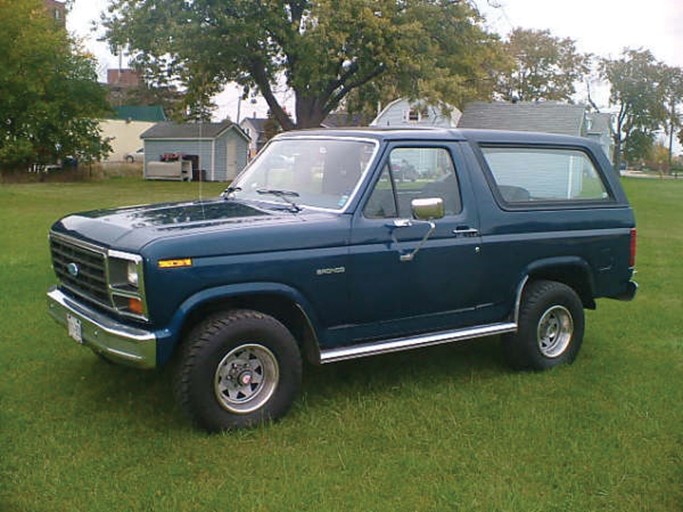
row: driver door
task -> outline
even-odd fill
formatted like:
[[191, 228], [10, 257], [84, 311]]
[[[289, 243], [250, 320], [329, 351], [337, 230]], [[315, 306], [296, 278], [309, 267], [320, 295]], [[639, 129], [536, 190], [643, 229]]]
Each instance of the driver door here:
[[[469, 326], [478, 323], [479, 285], [481, 269], [477, 215], [475, 205], [470, 201], [469, 182], [465, 173], [458, 173], [454, 148], [449, 145], [400, 144], [390, 147], [380, 165], [380, 172], [364, 202], [355, 215], [352, 228], [349, 265], [352, 326], [350, 338], [355, 342], [396, 337], [425, 332]], [[430, 229], [428, 222], [413, 219], [411, 204], [412, 199], [441, 197], [445, 207], [445, 217], [433, 220], [436, 228], [412, 259], [401, 257], [414, 252]]]

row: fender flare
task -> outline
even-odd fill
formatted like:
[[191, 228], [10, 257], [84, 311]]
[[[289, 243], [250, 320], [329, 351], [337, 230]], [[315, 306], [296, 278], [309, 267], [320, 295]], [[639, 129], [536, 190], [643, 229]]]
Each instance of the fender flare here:
[[[314, 337], [312, 344], [319, 354], [318, 334], [320, 330], [319, 322], [314, 310], [306, 297], [293, 287], [278, 282], [254, 282], [228, 285], [204, 289], [190, 296], [181, 303], [165, 328], [157, 332], [157, 337], [164, 340], [163, 345], [159, 347], [157, 359], [162, 363], [168, 360], [176, 346], [180, 341], [180, 334], [186, 321], [192, 313], [202, 306], [212, 302], [228, 299], [250, 296], [266, 295], [282, 297], [295, 305], [302, 313]], [[308, 352], [312, 347], [301, 347]]]
[[[584, 282], [587, 288], [582, 295], [581, 290], [575, 290], [586, 308], [595, 309], [594, 295], [595, 285], [593, 274], [591, 267], [585, 259], [577, 256], [566, 256], [560, 257], [547, 258], [531, 262], [525, 269], [518, 282], [514, 307], [512, 318], [517, 325], [521, 306], [522, 296], [525, 288], [529, 281], [536, 276], [538, 276], [552, 280], [558, 280], [552, 277], [558, 275], [559, 271], [566, 272], [567, 270], [574, 269], [578, 271], [582, 277], [579, 281]], [[570, 286], [571, 282], [559, 280]]]

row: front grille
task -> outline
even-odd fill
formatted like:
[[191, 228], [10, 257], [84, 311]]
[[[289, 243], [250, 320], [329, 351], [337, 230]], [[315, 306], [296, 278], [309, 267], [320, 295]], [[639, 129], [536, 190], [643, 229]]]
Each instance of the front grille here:
[[63, 286], [82, 297], [111, 308], [111, 301], [109, 297], [106, 275], [106, 259], [104, 251], [89, 247], [55, 236], [50, 236], [50, 242], [53, 265], [56, 274]]

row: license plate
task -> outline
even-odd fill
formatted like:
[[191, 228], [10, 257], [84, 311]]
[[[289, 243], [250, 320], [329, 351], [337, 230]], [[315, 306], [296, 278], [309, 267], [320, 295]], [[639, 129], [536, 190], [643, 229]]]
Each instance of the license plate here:
[[82, 334], [82, 328], [81, 321], [77, 318], [69, 314], [66, 315], [67, 323], [68, 335], [81, 345], [83, 343]]

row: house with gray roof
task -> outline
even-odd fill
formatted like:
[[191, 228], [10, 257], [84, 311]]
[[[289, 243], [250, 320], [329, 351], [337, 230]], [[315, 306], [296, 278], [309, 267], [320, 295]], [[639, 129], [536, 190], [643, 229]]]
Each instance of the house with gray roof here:
[[265, 125], [268, 120], [267, 118], [261, 118], [253, 116], [255, 117], [246, 117], [239, 122], [240, 127], [249, 138], [249, 158], [253, 158], [264, 145], [267, 141], [265, 130]]
[[613, 118], [612, 114], [606, 113], [596, 113], [592, 112], [586, 114], [585, 123], [585, 132], [584, 136], [591, 139], [600, 144], [611, 162], [613, 162], [614, 152], [614, 134], [612, 126]]
[[246, 165], [249, 142], [249, 138], [239, 126], [229, 121], [218, 123], [193, 123], [181, 124], [169, 122], [159, 122], [141, 134], [145, 149], [144, 176], [149, 179], [158, 176], [157, 171], [162, 168], [158, 163], [175, 159], [191, 162], [193, 170], [203, 172], [193, 174], [209, 181], [231, 181]]
[[497, 102], [490, 103], [482, 102], [473, 102], [466, 106], [458, 124], [458, 128], [491, 129], [540, 132], [578, 136], [591, 138], [600, 144], [608, 157], [612, 162], [613, 148], [611, 125], [611, 114], [589, 113], [585, 105], [576, 105], [553, 102], [521, 102], [517, 103]]
[[336, 128], [359, 127], [367, 126], [369, 122], [362, 113], [352, 113], [344, 111], [336, 111], [338, 112], [333, 112], [327, 115], [320, 125], [324, 128]]

